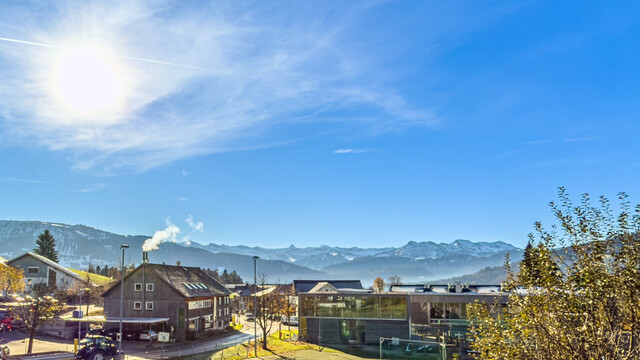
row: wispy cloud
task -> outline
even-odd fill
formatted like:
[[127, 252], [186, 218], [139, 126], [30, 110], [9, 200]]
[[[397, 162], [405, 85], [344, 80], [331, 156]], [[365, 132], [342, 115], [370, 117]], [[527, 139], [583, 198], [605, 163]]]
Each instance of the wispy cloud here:
[[333, 151], [334, 154], [355, 154], [364, 153], [372, 151], [373, 150], [359, 149], [338, 149]]
[[187, 219], [185, 221], [193, 231], [204, 232], [204, 225], [202, 221], [194, 221], [192, 215], [188, 215]]
[[23, 183], [42, 184], [46, 184], [49, 182], [39, 180], [27, 179], [11, 177], [8, 177], [0, 176], [0, 180], [5, 182], [18, 183]]
[[[71, 153], [75, 170], [111, 174], [127, 171], [143, 171], [166, 163], [193, 156], [255, 147], [256, 138], [267, 129], [277, 124], [287, 123], [305, 114], [315, 114], [304, 121], [323, 121], [324, 112], [366, 108], [370, 128], [379, 133], [412, 126], [434, 126], [441, 121], [433, 109], [413, 105], [382, 76], [375, 76], [379, 71], [363, 54], [376, 50], [359, 45], [358, 52], [353, 51], [348, 33], [356, 18], [353, 12], [365, 10], [346, 7], [337, 12], [330, 8], [317, 7], [312, 18], [285, 15], [273, 7], [196, 6], [190, 7], [182, 2], [145, 1], [110, 3], [75, 1], [61, 1], [33, 9], [30, 4], [18, 2], [4, 6], [0, 19], [0, 37], [20, 42], [0, 40], [0, 99], [1, 126], [0, 141], [18, 143], [35, 143], [53, 150]], [[63, 51], [80, 46], [100, 46], [120, 74], [123, 84], [117, 108], [89, 116], [70, 113], [56, 100], [52, 66]], [[361, 121], [361, 117], [341, 116], [339, 121]]]
[[74, 191], [74, 192], [83, 193], [88, 193], [97, 191], [106, 187], [106, 183], [99, 183], [95, 185], [94, 186], [80, 189]]
[[570, 143], [577, 142], [583, 142], [594, 141], [598, 139], [594, 137], [578, 137], [576, 138], [565, 138], [561, 141]]
[[188, 200], [188, 198], [186, 197], [177, 197], [176, 200], [183, 202]]

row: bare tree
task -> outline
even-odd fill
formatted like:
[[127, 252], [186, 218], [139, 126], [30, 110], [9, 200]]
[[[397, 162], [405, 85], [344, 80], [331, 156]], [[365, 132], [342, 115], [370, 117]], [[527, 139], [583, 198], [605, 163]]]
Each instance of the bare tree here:
[[288, 328], [289, 332], [291, 329], [291, 324], [290, 317], [296, 313], [296, 309], [294, 301], [294, 297], [295, 293], [293, 286], [293, 284], [289, 284], [284, 287], [282, 303], [282, 315], [286, 316], [287, 320]]
[[[282, 314], [284, 306], [283, 297], [276, 291], [278, 286], [272, 285], [267, 285], [266, 277], [264, 273], [259, 276], [259, 287], [263, 290], [254, 294], [257, 306], [255, 322], [262, 332], [262, 346], [264, 349], [268, 349], [268, 336], [272, 329], [274, 321], [274, 317], [277, 315]], [[252, 312], [254, 309], [254, 303], [252, 300], [247, 306]]]
[[388, 278], [388, 281], [389, 285], [401, 285], [402, 283], [401, 277], [397, 275], [393, 275]]

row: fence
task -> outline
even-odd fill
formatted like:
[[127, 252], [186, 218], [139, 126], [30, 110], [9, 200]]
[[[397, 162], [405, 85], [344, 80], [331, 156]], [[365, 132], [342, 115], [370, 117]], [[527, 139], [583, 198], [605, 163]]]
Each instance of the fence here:
[[454, 354], [459, 359], [473, 359], [473, 351], [464, 342], [458, 341], [451, 343], [432, 341], [424, 341], [393, 338], [380, 338], [379, 359], [413, 359], [436, 360], [449, 360], [454, 359]]

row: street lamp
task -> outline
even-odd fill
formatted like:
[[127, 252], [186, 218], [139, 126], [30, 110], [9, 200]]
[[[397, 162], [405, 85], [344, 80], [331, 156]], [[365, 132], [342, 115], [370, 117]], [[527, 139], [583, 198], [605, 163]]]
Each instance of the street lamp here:
[[79, 315], [78, 322], [79, 323], [78, 330], [78, 343], [81, 339], [81, 331], [82, 319], [84, 315], [82, 311], [82, 293], [83, 291], [87, 291], [90, 289], [86, 288], [82, 288], [78, 290], [79, 298], [78, 317]]
[[122, 333], [123, 321], [122, 323], [123, 315], [123, 309], [124, 287], [124, 275], [125, 277], [124, 261], [125, 249], [129, 248], [130, 245], [122, 244], [120, 248], [122, 249], [121, 270], [121, 291], [120, 308], [119, 331], [120, 336], [119, 337], [119, 360], [122, 360]]
[[254, 264], [254, 345], [255, 357], [257, 357], [257, 298], [256, 294], [257, 286], [257, 267], [256, 263], [259, 258], [259, 256], [253, 256]]

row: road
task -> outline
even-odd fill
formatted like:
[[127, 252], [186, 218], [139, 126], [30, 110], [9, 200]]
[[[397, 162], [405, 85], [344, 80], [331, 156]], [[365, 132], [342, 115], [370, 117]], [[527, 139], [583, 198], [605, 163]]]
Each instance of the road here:
[[[172, 343], [164, 344], [155, 342], [151, 344], [138, 341], [123, 341], [123, 350], [128, 360], [145, 359], [152, 359], [156, 360], [208, 352], [213, 352], [239, 344], [253, 339], [255, 323], [243, 321], [244, 327], [242, 331], [228, 334], [210, 339], [204, 339], [187, 343]], [[73, 359], [73, 342], [53, 337], [39, 336], [34, 340], [33, 353], [49, 353], [44, 355], [25, 356], [28, 342], [25, 334], [20, 331], [14, 331], [7, 334], [0, 342], [10, 348], [12, 356], [19, 356], [29, 360], [62, 360]], [[272, 332], [277, 330], [277, 323], [275, 323]]]

